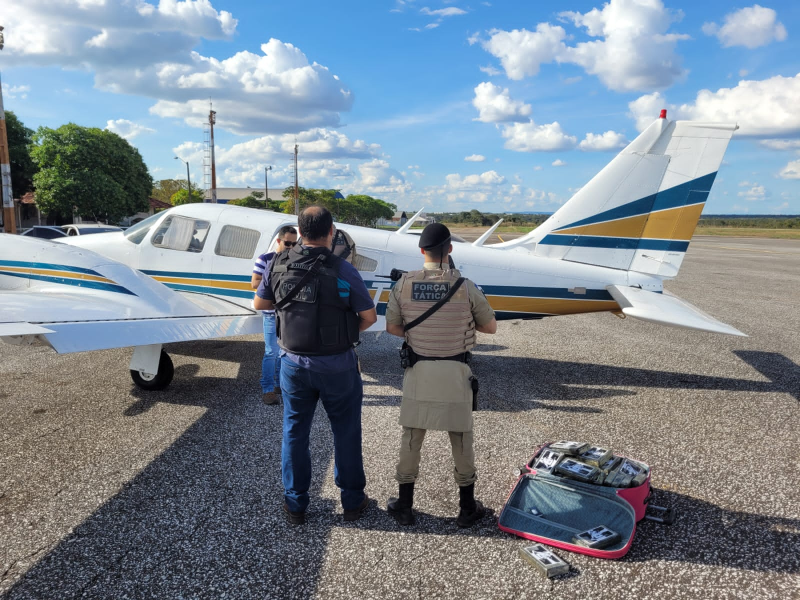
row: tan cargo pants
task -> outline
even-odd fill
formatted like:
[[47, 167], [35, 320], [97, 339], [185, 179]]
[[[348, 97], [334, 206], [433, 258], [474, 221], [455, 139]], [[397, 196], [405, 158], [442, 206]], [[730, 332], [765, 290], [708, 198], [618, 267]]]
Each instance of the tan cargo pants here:
[[[396, 469], [396, 480], [401, 484], [415, 482], [418, 476], [421, 457], [421, 449], [426, 433], [425, 429], [403, 427], [399, 457]], [[477, 479], [473, 446], [473, 431], [465, 432], [448, 432], [455, 464], [454, 477], [458, 486], [463, 487], [473, 484]]]

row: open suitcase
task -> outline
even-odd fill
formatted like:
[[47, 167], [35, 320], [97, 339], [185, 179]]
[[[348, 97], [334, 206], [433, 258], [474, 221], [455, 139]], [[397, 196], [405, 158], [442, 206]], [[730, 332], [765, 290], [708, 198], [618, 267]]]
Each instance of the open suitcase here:
[[[607, 449], [578, 442], [559, 442], [541, 446], [526, 465], [520, 469], [519, 477], [500, 515], [498, 524], [501, 530], [548, 545], [601, 558], [615, 559], [624, 556], [630, 549], [638, 522], [645, 517], [651, 496], [650, 469], [646, 464], [613, 454]], [[653, 506], [661, 512], [663, 518], [647, 517], [660, 522], [671, 523], [675, 513]]]

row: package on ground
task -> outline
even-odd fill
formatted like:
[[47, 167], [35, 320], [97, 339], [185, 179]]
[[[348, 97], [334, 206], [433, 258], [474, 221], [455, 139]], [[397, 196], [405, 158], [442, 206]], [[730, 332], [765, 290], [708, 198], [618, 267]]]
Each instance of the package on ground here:
[[549, 578], [568, 572], [570, 568], [568, 564], [542, 544], [536, 544], [531, 546], [520, 548], [519, 552], [521, 556], [538, 570], [545, 577]]
[[538, 470], [544, 470], [551, 471], [555, 468], [565, 455], [564, 453], [555, 451], [550, 449], [546, 449], [539, 455], [534, 464], [534, 468]]
[[[629, 551], [636, 529], [636, 523], [644, 518], [650, 493], [650, 470], [648, 465], [628, 458], [611, 455], [598, 467], [582, 461], [582, 455], [593, 448], [605, 450], [599, 457], [609, 450], [602, 446], [585, 444], [581, 441], [555, 444], [546, 444], [539, 448], [523, 470], [500, 514], [498, 523], [501, 530], [544, 544], [602, 558], [620, 558]], [[564, 450], [568, 443], [571, 449], [580, 448], [580, 453], [562, 456], [550, 468], [552, 452], [567, 454]], [[547, 461], [537, 468], [541, 460], [546, 457]], [[591, 540], [591, 531], [595, 531], [595, 540]], [[582, 539], [589, 535], [588, 542]]]

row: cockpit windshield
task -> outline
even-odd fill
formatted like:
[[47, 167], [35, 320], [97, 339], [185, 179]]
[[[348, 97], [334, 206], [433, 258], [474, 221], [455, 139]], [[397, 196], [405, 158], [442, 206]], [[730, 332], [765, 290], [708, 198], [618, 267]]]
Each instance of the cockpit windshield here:
[[128, 241], [139, 245], [159, 217], [163, 216], [163, 213], [156, 213], [148, 217], [136, 224], [125, 230], [124, 234]]

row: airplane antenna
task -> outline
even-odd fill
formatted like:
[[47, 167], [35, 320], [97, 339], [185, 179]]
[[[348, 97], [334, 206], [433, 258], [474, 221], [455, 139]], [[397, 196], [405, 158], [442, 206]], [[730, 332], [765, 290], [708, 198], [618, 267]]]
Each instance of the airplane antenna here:
[[502, 217], [501, 219], [491, 227], [482, 235], [475, 241], [472, 244], [472, 246], [479, 247], [483, 246], [486, 240], [490, 237], [503, 221]]

